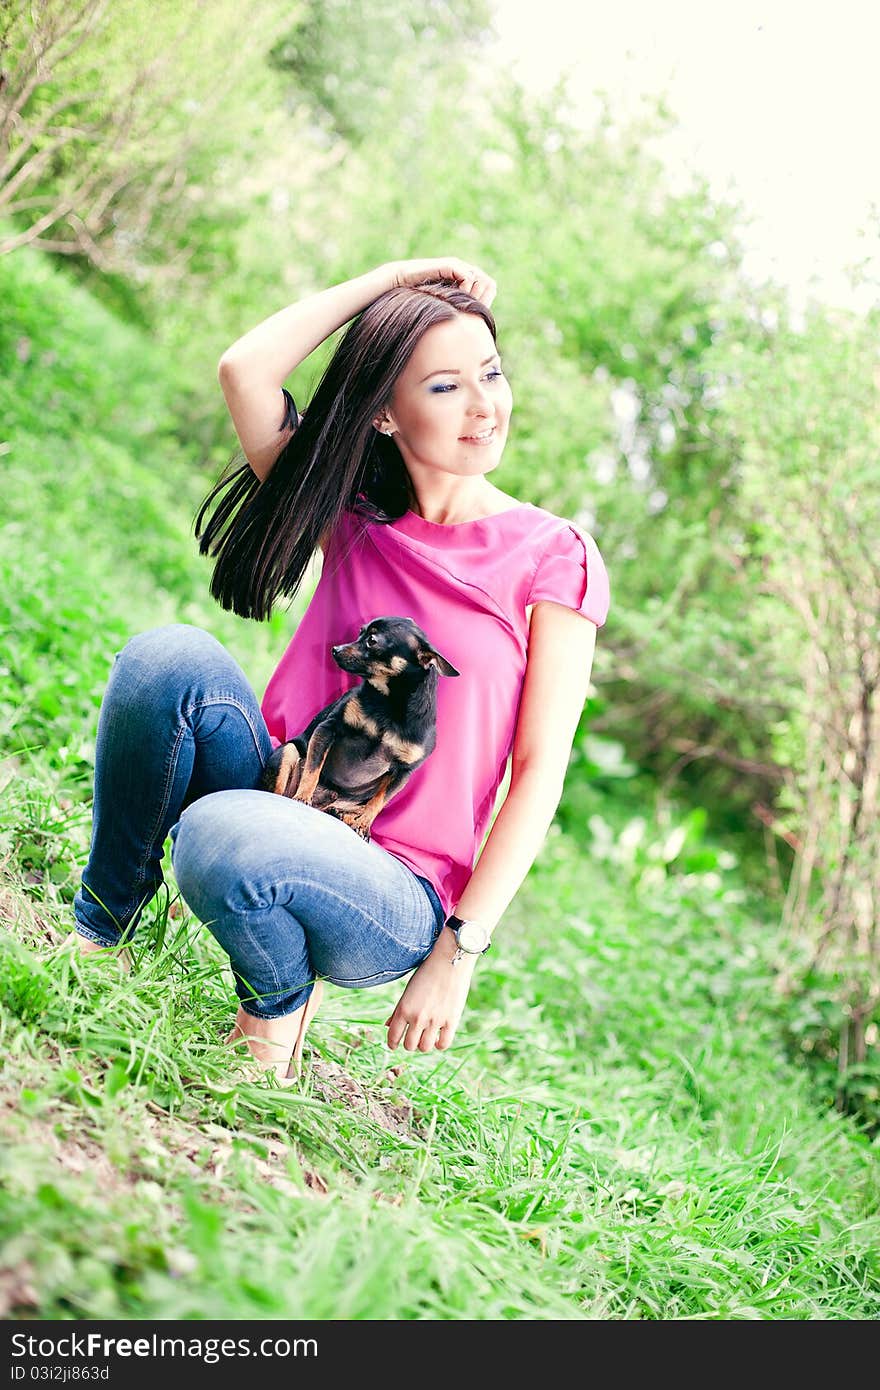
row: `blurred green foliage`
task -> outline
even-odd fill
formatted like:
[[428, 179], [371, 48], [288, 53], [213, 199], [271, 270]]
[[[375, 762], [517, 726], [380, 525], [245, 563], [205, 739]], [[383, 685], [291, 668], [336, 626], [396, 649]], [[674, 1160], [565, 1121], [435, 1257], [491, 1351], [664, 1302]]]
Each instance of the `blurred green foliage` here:
[[489, 32], [490, 6], [485, 0], [354, 0], [300, 0], [289, 26], [268, 52], [269, 65], [287, 77], [292, 101], [308, 102], [311, 116], [330, 143], [336, 137], [353, 146], [372, 137], [383, 139], [387, 127], [412, 100], [415, 91], [422, 106], [436, 98], [449, 78], [450, 66], [478, 56], [479, 40]]

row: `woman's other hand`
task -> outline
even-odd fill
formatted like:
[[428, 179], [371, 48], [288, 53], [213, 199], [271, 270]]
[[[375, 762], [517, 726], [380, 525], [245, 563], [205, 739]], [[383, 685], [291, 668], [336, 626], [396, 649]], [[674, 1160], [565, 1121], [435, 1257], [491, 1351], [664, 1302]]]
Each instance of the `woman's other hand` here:
[[462, 289], [490, 307], [497, 290], [496, 282], [484, 271], [470, 263], [454, 257], [394, 261], [387, 264], [387, 269], [392, 279], [392, 287], [416, 286], [434, 280], [453, 280]]
[[450, 929], [444, 928], [431, 953], [413, 973], [393, 1013], [385, 1022], [388, 1029], [388, 1047], [394, 1051], [402, 1040], [405, 1050], [426, 1052], [434, 1048], [444, 1050], [451, 1045], [465, 1006], [477, 956], [467, 956], [454, 967], [450, 961], [458, 946]]

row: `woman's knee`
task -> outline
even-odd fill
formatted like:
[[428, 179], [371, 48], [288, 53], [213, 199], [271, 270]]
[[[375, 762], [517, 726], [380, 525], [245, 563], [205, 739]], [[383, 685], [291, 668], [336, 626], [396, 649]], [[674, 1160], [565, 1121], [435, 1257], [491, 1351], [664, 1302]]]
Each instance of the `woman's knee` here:
[[171, 624], [147, 630], [132, 637], [116, 655], [108, 684], [109, 700], [123, 699], [127, 705], [134, 695], [158, 713], [170, 704], [171, 708], [187, 705], [199, 697], [206, 685], [220, 689], [236, 690], [241, 686], [242, 676], [232, 657], [213, 635], [195, 625]]
[[171, 830], [173, 870], [183, 897], [200, 918], [203, 910], [244, 912], [279, 906], [287, 908], [307, 925], [313, 920], [346, 915], [360, 905], [364, 890], [357, 864], [367, 848], [347, 826], [313, 807], [259, 790], [243, 789], [213, 792], [191, 803]]
[[195, 625], [177, 623], [156, 627], [134, 635], [116, 655], [115, 666], [141, 666], [156, 670], [166, 667], [175, 667], [191, 661], [201, 662], [207, 652], [216, 655], [225, 651], [221, 644], [212, 634]]
[[201, 920], [224, 911], [246, 911], [269, 906], [265, 886], [272, 876], [272, 869], [267, 863], [267, 846], [260, 813], [270, 797], [265, 792], [250, 790], [231, 790], [212, 793], [198, 799], [187, 808], [170, 831], [172, 846], [171, 856], [176, 882], [185, 901]]

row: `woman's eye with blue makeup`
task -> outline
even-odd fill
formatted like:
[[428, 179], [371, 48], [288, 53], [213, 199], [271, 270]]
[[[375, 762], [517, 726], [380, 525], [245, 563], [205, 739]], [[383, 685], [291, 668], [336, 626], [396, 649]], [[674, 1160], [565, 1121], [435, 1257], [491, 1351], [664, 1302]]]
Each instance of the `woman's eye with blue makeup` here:
[[[451, 389], [456, 389], [456, 383], [442, 384], [430, 387], [431, 393], [436, 393], [445, 392]], [[492, 381], [502, 377], [504, 374], [502, 370], [495, 369], [487, 375], [487, 379]]]

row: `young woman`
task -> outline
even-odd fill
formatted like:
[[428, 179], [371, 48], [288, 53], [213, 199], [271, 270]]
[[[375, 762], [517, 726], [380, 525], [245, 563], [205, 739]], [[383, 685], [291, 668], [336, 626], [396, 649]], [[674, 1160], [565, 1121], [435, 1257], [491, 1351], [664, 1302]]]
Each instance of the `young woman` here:
[[[260, 703], [234, 659], [206, 631], [180, 624], [139, 634], [117, 656], [99, 716], [92, 846], [74, 908], [80, 950], [119, 946], [162, 881], [163, 845], [168, 834], [180, 894], [229, 954], [240, 1004], [231, 1035], [283, 1084], [294, 1075], [324, 979], [351, 988], [411, 977], [387, 1022], [389, 1047], [426, 1051], [452, 1044], [478, 958], [525, 877], [554, 817], [590, 678], [596, 633], [610, 606], [607, 573], [594, 540], [570, 522], [503, 492], [490, 481], [507, 441], [512, 405], [490, 308], [497, 287], [481, 269], [452, 258], [393, 262], [288, 306], [246, 333], [220, 359], [219, 380], [246, 460], [213, 490], [200, 510], [201, 550], [216, 557], [212, 593], [224, 607], [254, 618], [267, 617], [280, 594], [294, 594], [317, 547], [324, 553], [321, 581]], [[352, 640], [373, 616], [410, 615], [461, 677], [438, 682], [436, 749], [374, 820], [369, 843], [339, 819], [301, 802], [256, 789], [270, 749], [303, 731], [315, 713], [359, 680], [334, 665], [330, 646]], [[282, 383], [328, 335], [353, 318], [302, 417]], [[510, 758], [510, 788], [474, 866]]]

